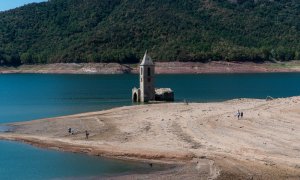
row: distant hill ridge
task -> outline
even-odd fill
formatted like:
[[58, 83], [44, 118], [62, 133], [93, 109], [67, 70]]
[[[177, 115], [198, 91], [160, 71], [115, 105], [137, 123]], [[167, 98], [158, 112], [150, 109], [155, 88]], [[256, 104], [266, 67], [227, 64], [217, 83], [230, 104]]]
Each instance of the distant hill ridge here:
[[12, 65], [42, 63], [71, 62], [108, 62], [131, 63], [137, 63], [147, 48], [154, 60], [161, 61], [199, 61], [203, 62], [212, 60], [243, 61], [252, 61], [285, 60], [300, 59], [300, 1], [293, 0], [289, 1], [274, 0], [148, 0], [52, 0], [47, 2], [30, 4], [16, 9], [0, 13], [0, 65]]

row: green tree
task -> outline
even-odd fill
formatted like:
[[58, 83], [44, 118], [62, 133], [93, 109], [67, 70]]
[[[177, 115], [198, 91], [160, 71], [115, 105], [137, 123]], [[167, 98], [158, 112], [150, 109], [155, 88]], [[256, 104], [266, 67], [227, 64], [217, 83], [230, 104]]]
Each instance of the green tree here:
[[21, 63], [24, 64], [29, 64], [33, 63], [32, 59], [32, 55], [29, 53], [22, 53], [20, 57]]

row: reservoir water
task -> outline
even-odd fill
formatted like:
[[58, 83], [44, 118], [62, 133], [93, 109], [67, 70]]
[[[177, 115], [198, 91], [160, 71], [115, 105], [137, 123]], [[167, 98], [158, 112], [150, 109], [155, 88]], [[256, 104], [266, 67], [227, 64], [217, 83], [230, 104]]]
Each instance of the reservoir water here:
[[145, 173], [161, 169], [158, 165], [151, 169], [148, 164], [128, 162], [94, 157], [81, 154], [76, 154], [36, 148], [29, 145], [18, 143], [16, 142], [0, 141], [0, 179], [4, 180], [15, 179], [20, 180], [62, 179], [66, 178], [70, 179], [79, 178], [90, 178], [92, 179], [97, 177], [128, 173]]
[[[131, 100], [131, 88], [138, 85], [138, 75], [63, 75], [19, 74], [0, 75], [0, 76], [0, 123], [5, 123], [30, 120], [106, 109], [119, 106], [132, 105]], [[102, 175], [109, 175], [117, 173], [128, 173], [136, 171], [147, 171], [148, 167], [144, 164], [140, 164], [108, 160], [82, 155], [39, 149], [23, 144], [4, 141], [0, 141], [0, 179], [42, 179], [82, 177], [90, 177]], [[278, 97], [286, 97], [300, 95], [300, 73], [271, 73], [267, 74], [217, 74], [195, 75], [156, 75], [156, 87], [171, 87], [175, 92], [176, 101], [182, 101], [185, 99], [192, 102], [202, 102], [221, 101], [236, 98], [266, 98], [267, 96]], [[5, 131], [4, 127], [0, 127], [0, 131]]]
[[[22, 121], [84, 112], [95, 111], [120, 106], [131, 105], [131, 88], [138, 85], [138, 79], [137, 75], [64, 75], [20, 74], [8, 74], [6, 75], [0, 75], [0, 123]], [[176, 101], [181, 101], [184, 99], [195, 102], [222, 101], [235, 98], [266, 98], [267, 96], [278, 97], [286, 97], [300, 95], [300, 73], [270, 73], [266, 74], [217, 74], [195, 75], [156, 75], [156, 87], [171, 87], [175, 92]]]

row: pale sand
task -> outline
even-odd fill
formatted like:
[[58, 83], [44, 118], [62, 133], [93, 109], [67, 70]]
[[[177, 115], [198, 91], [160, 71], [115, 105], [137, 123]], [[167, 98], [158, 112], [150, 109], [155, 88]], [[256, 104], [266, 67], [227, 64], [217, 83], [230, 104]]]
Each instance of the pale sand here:
[[[122, 107], [109, 110], [41, 120], [11, 124], [16, 128], [14, 132], [0, 134], [0, 139], [24, 141], [38, 146], [75, 152], [79, 152], [116, 158], [129, 159], [179, 164], [177, 168], [167, 171], [143, 175], [129, 175], [111, 178], [130, 179], [153, 179], [157, 178], [166, 179], [170, 178], [175, 179], [215, 179], [234, 179], [238, 178], [245, 179], [300, 179], [300, 96], [291, 98], [277, 99], [271, 101], [252, 99], [244, 99], [215, 103], [191, 103], [187, 105], [183, 103], [167, 103]], [[240, 120], [235, 116], [237, 110], [244, 111], [244, 117]], [[75, 135], [69, 135], [67, 131], [69, 127], [75, 129]], [[85, 130], [90, 131], [90, 139], [85, 139]]]

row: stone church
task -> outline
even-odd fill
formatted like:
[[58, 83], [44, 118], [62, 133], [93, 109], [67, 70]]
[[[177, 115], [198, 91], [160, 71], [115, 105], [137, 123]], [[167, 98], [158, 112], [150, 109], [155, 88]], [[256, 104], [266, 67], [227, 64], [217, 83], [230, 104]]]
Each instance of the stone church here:
[[133, 102], [140, 102], [159, 101], [174, 101], [174, 92], [169, 88], [160, 88], [156, 89], [155, 86], [155, 65], [152, 60], [150, 56], [148, 55], [146, 51], [139, 67], [139, 80], [140, 88], [133, 87], [132, 92], [132, 98]]

